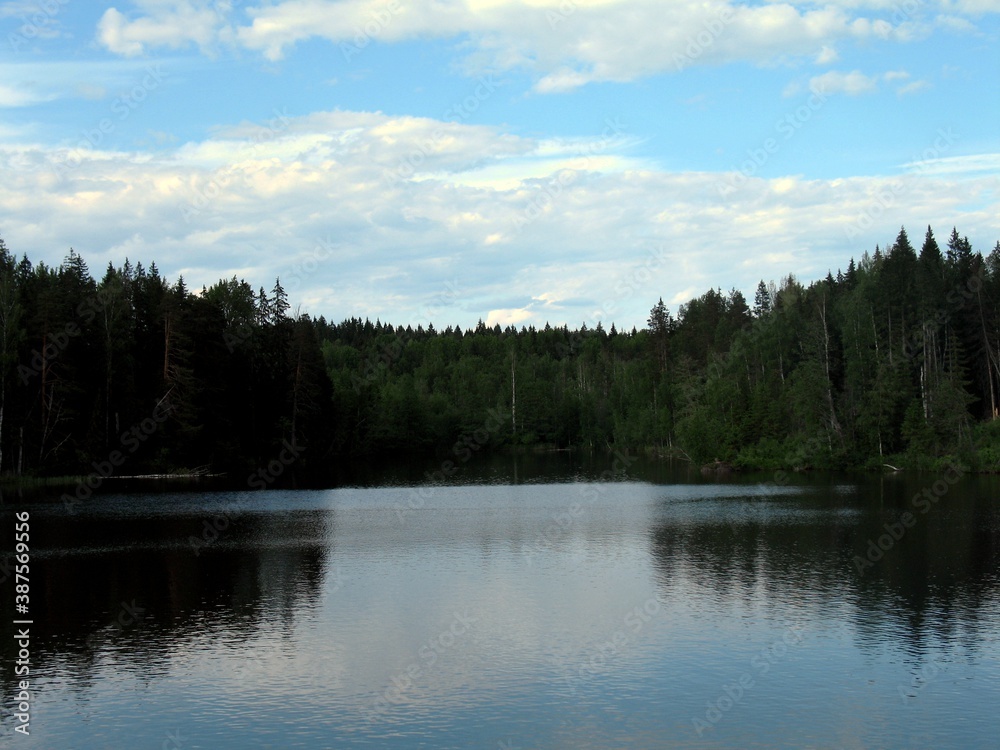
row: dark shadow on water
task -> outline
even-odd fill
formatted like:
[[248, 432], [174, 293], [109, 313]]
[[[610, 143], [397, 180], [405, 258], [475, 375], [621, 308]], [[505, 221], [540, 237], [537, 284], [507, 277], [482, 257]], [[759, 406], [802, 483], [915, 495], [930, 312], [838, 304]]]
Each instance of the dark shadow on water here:
[[973, 652], [987, 647], [980, 636], [991, 627], [1000, 588], [1000, 511], [996, 476], [967, 476], [952, 484], [938, 500], [925, 502], [924, 490], [940, 479], [937, 475], [852, 476], [852, 485], [808, 482], [808, 491], [789, 500], [779, 495], [747, 498], [720, 506], [715, 516], [694, 524], [680, 521], [668, 515], [650, 531], [650, 543], [662, 586], [668, 590], [681, 570], [719, 600], [763, 598], [769, 602], [804, 603], [822, 608], [851, 604], [858, 646], [877, 651], [888, 638], [905, 640], [914, 654], [926, 653], [929, 644], [959, 643]]
[[[191, 652], [190, 644], [224, 635], [236, 649], [265, 625], [291, 628], [301, 601], [317, 598], [326, 574], [327, 538], [336, 522], [331, 512], [305, 511], [271, 514], [220, 511], [153, 517], [122, 514], [67, 514], [50, 505], [32, 512], [31, 597], [31, 654], [33, 675], [59, 664], [86, 685], [93, 679], [98, 665], [113, 657], [118, 668], [146, 675], [158, 674], [173, 655]], [[6, 617], [0, 625], [0, 658], [10, 664], [16, 657], [13, 620]], [[5, 695], [13, 695], [13, 670], [6, 669], [0, 680]], [[12, 573], [0, 589], [11, 595]], [[0, 514], [5, 526], [13, 514]]]

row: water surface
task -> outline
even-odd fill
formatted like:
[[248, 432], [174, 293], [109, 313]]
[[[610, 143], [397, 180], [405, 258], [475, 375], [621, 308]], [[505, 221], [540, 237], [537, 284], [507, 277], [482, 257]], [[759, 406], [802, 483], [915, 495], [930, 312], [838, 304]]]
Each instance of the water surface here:
[[[13, 532], [13, 510], [30, 509], [32, 528], [32, 736], [12, 736], [12, 624], [4, 618], [4, 745], [28, 748], [792, 748], [994, 748], [1000, 692], [1000, 522], [993, 479], [957, 481], [923, 513], [913, 499], [940, 477], [796, 477], [779, 487], [768, 476], [719, 479], [636, 469], [610, 476], [566, 460], [558, 470], [519, 465], [517, 474], [489, 464], [445, 484], [256, 492], [117, 493], [93, 497], [70, 516], [61, 505], [6, 498], [1, 523]], [[1, 596], [12, 600], [12, 580], [5, 580]]]

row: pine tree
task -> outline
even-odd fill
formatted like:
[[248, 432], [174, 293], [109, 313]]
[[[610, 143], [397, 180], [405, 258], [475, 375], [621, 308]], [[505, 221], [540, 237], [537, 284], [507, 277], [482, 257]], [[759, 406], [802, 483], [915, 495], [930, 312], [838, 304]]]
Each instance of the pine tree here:
[[857, 284], [857, 271], [854, 259], [852, 256], [849, 263], [848, 268], [844, 276], [844, 283], [847, 290], [852, 291]]
[[280, 283], [280, 279], [276, 278], [275, 284], [271, 294], [271, 304], [270, 308], [271, 318], [271, 323], [277, 325], [282, 321], [288, 319], [286, 313], [290, 307], [287, 295]]
[[14, 373], [14, 367], [18, 358], [18, 347], [24, 336], [22, 325], [23, 310], [19, 297], [16, 281], [16, 270], [15, 261], [8, 251], [2, 239], [0, 239], [0, 473], [3, 469], [4, 423], [7, 393], [13, 383], [8, 383]]
[[767, 285], [762, 278], [757, 285], [757, 291], [753, 298], [753, 311], [754, 317], [761, 318], [771, 312], [771, 293], [767, 290]]
[[673, 324], [670, 313], [661, 297], [651, 310], [647, 323], [647, 329], [652, 337], [657, 358], [661, 372], [666, 370], [669, 351], [669, 338]]

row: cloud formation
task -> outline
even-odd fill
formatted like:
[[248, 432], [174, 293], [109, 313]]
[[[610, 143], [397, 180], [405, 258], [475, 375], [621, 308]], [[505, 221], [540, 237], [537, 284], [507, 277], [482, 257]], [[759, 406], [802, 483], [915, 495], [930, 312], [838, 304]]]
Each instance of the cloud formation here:
[[657, 297], [680, 301], [713, 285], [752, 292], [758, 279], [780, 278], [791, 271], [811, 279], [890, 239], [879, 232], [919, 218], [944, 230], [955, 224], [975, 241], [993, 243], [1000, 234], [996, 154], [955, 160], [942, 151], [926, 168], [895, 176], [808, 180], [792, 177], [732, 181], [727, 173], [666, 171], [631, 156], [629, 139], [598, 132], [592, 140], [539, 139], [513, 135], [500, 128], [370, 112], [327, 111], [294, 118], [279, 112], [267, 121], [223, 127], [208, 138], [145, 153], [113, 152], [90, 148], [58, 149], [28, 143], [0, 146], [0, 232], [13, 251], [57, 264], [72, 245], [97, 271], [110, 262], [155, 260], [166, 276], [183, 275], [191, 289], [237, 274], [269, 289], [277, 275], [304, 310], [336, 320], [353, 315], [388, 318], [397, 323], [473, 326], [479, 318], [503, 324], [597, 323], [641, 326]]
[[[831, 70], [825, 73], [810, 78], [807, 86], [808, 90], [826, 96], [841, 94], [849, 96], [859, 96], [878, 92], [884, 84], [895, 89], [897, 95], [902, 96], [915, 93], [929, 87], [929, 82], [922, 80], [910, 80], [910, 74], [904, 70], [888, 71], [880, 75], [869, 75], [857, 70], [847, 72]], [[801, 86], [793, 81], [783, 92], [786, 97], [801, 93]]]
[[[836, 45], [842, 42], [906, 42], [928, 33], [931, 9], [916, 0], [901, 3], [873, 2], [740, 4], [715, 0], [704, 2], [685, 0], [665, 4], [660, 0], [488, 0], [288, 0], [240, 8], [194, 0], [165, 3], [158, 0], [136, 0], [138, 12], [129, 15], [110, 7], [100, 19], [97, 36], [101, 45], [120, 55], [133, 56], [158, 48], [176, 48], [192, 44], [207, 52], [225, 45], [254, 51], [275, 62], [301, 42], [318, 37], [340, 46], [347, 58], [369, 44], [433, 38], [464, 42], [469, 51], [464, 64], [471, 72], [521, 70], [533, 75], [537, 92], [565, 92], [593, 82], [624, 82], [697, 64], [715, 65], [743, 60], [760, 65], [807, 57], [822, 65], [837, 60]], [[948, 6], [950, 15], [996, 12], [996, 0], [968, 0]]]

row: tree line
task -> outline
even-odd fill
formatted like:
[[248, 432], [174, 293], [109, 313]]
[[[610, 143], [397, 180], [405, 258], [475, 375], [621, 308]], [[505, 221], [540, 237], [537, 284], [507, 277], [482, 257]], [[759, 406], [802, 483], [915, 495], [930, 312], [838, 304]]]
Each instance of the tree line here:
[[58, 268], [16, 259], [0, 241], [0, 472], [6, 475], [80, 475], [118, 452], [116, 474], [247, 471], [267, 464], [282, 453], [286, 441], [315, 447], [317, 455], [302, 454], [303, 467], [327, 461], [323, 447], [332, 445], [332, 399], [313, 320], [306, 316], [290, 318], [287, 295], [278, 283], [269, 295], [233, 278], [192, 295], [181, 278], [171, 285], [154, 265], [109, 265], [99, 282], [92, 277], [84, 260], [72, 250]]
[[748, 467], [929, 467], [955, 457], [983, 471], [1000, 468], [1000, 241], [986, 257], [953, 229], [943, 251], [929, 226], [918, 252], [902, 228], [895, 241], [806, 286], [790, 275], [776, 283], [759, 283], [751, 306], [738, 290], [711, 289], [671, 312], [660, 298], [642, 329], [535, 326], [408, 327], [353, 318], [337, 323], [291, 311], [279, 279], [268, 293], [234, 277], [192, 293], [181, 278], [170, 284], [153, 265], [109, 265], [100, 281], [92, 277], [84, 260], [72, 250], [58, 268], [16, 259], [0, 241], [0, 472], [6, 475], [79, 474], [117, 450], [124, 456], [118, 473], [206, 471], [273, 478], [262, 469], [287, 453], [296, 457], [288, 475], [321, 477], [346, 460], [436, 452], [466, 458], [479, 451], [528, 448], [650, 451], [699, 463], [717, 460]]

